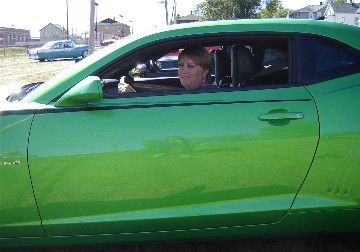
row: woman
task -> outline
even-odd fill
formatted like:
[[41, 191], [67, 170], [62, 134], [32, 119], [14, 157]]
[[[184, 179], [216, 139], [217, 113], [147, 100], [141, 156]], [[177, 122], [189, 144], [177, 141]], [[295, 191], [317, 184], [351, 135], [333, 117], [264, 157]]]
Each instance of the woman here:
[[212, 60], [209, 52], [204, 48], [200, 46], [191, 46], [184, 49], [179, 55], [178, 59], [179, 67], [178, 72], [180, 81], [182, 86], [187, 90], [196, 89], [204, 87], [210, 86], [211, 72], [212, 64]]
[[[202, 88], [207, 87], [211, 87], [210, 83], [211, 77], [212, 60], [210, 54], [204, 47], [198, 46], [191, 46], [186, 48], [179, 54], [178, 58], [178, 62], [179, 66], [178, 73], [181, 84], [184, 88], [188, 90]], [[118, 88], [119, 93], [128, 92], [136, 92], [133, 88], [124, 81], [120, 81]]]

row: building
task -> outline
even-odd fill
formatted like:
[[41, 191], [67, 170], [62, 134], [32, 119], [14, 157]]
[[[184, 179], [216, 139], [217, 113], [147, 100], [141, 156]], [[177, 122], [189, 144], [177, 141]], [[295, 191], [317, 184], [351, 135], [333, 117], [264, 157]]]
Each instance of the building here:
[[360, 18], [360, 4], [358, 3], [353, 3], [351, 0], [350, 3], [329, 3], [326, 10], [325, 15], [327, 21], [329, 21], [348, 24], [351, 25], [360, 26], [359, 22]]
[[66, 29], [63, 27], [57, 24], [55, 24], [49, 23], [49, 24], [43, 27], [40, 31], [40, 41], [44, 43], [45, 42], [51, 41], [58, 40], [66, 39], [67, 37]]
[[25, 43], [30, 42], [31, 39], [30, 30], [21, 29], [2, 27], [0, 27], [0, 46], [13, 46], [18, 42], [20, 42]]
[[330, 2], [329, 4], [324, 4], [320, 1], [320, 5], [310, 5], [300, 9], [290, 14], [288, 18], [301, 19], [315, 19], [313, 20], [319, 19], [341, 23], [349, 24], [351, 25], [360, 26], [359, 20], [360, 20], [360, 3], [355, 3], [351, 0], [348, 3], [334, 3]]
[[323, 19], [324, 17], [327, 6], [320, 2], [320, 4], [318, 5], [309, 5], [294, 12], [289, 15], [289, 18], [298, 19], [310, 19], [314, 20], [319, 19]]
[[104, 20], [97, 23], [96, 24], [96, 39], [101, 41], [113, 38], [114, 37], [125, 37], [131, 34], [130, 28], [131, 27], [123, 23], [117, 22], [114, 17], [113, 19], [108, 18]]
[[176, 23], [179, 24], [184, 23], [197, 22], [201, 20], [201, 17], [196, 15], [195, 15], [191, 12], [192, 13], [186, 16], [182, 17], [181, 17], [176, 20]]

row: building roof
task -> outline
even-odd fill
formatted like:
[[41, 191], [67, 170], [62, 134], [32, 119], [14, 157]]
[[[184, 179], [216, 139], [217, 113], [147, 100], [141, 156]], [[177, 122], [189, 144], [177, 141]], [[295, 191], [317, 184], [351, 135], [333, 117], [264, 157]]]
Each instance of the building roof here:
[[183, 17], [178, 18], [177, 21], [198, 21], [202, 18], [200, 16], [196, 15], [191, 13], [191, 14], [188, 15]]
[[359, 4], [354, 4], [356, 3], [351, 4], [347, 3], [329, 3], [330, 6], [334, 12], [335, 13], [343, 13], [356, 14], [359, 9]]
[[326, 8], [326, 5], [309, 5], [305, 7], [298, 10], [297, 12], [317, 12], [321, 10], [322, 8]]
[[61, 31], [65, 31], [65, 28], [57, 24], [50, 23], [48, 24], [41, 29], [41, 30], [48, 26], [53, 26], [60, 30]]
[[12, 28], [6, 27], [0, 27], [0, 30], [6, 30], [8, 32], [19, 32], [26, 33], [30, 33], [30, 30], [24, 29], [15, 28], [11, 27]]
[[117, 23], [117, 22], [114, 17], [112, 20], [111, 18], [107, 18], [101, 21], [100, 22], [100, 23], [104, 23], [109, 24]]

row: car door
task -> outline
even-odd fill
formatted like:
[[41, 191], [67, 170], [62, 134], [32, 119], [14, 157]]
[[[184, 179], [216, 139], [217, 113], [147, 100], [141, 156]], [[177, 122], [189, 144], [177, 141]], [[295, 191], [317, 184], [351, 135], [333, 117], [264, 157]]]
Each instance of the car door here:
[[20, 111], [13, 110], [0, 113], [0, 130], [1, 134], [0, 163], [0, 238], [25, 237], [39, 237], [44, 236], [44, 232], [42, 228], [32, 188], [27, 161], [27, 147], [29, 131], [33, 117], [28, 107], [29, 111], [19, 110]]
[[64, 47], [64, 43], [62, 42], [58, 42], [60, 43], [57, 43], [52, 47], [51, 52], [51, 57], [56, 59], [57, 58], [63, 58], [64, 56], [64, 51], [65, 51]]
[[182, 93], [154, 96], [143, 96], [139, 93], [129, 97], [110, 99], [82, 108], [48, 108], [38, 111], [34, 118], [29, 143], [29, 162], [34, 188], [43, 226], [48, 235], [70, 235], [104, 233], [141, 232], [263, 224], [276, 222], [288, 211], [310, 167], [318, 139], [318, 121], [313, 99], [303, 87], [258, 90], [238, 90], [231, 92]]
[[75, 43], [70, 42], [66, 42], [65, 44], [64, 42], [64, 48], [63, 57], [66, 58], [78, 57], [79, 56], [79, 52], [77, 52], [76, 47], [74, 44]]

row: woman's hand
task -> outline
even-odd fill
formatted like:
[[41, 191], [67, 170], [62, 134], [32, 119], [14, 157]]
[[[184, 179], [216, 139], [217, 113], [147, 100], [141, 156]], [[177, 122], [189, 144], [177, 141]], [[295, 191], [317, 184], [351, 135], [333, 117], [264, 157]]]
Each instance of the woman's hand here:
[[118, 91], [119, 93], [130, 92], [136, 92], [129, 84], [125, 83], [119, 83], [118, 86]]

